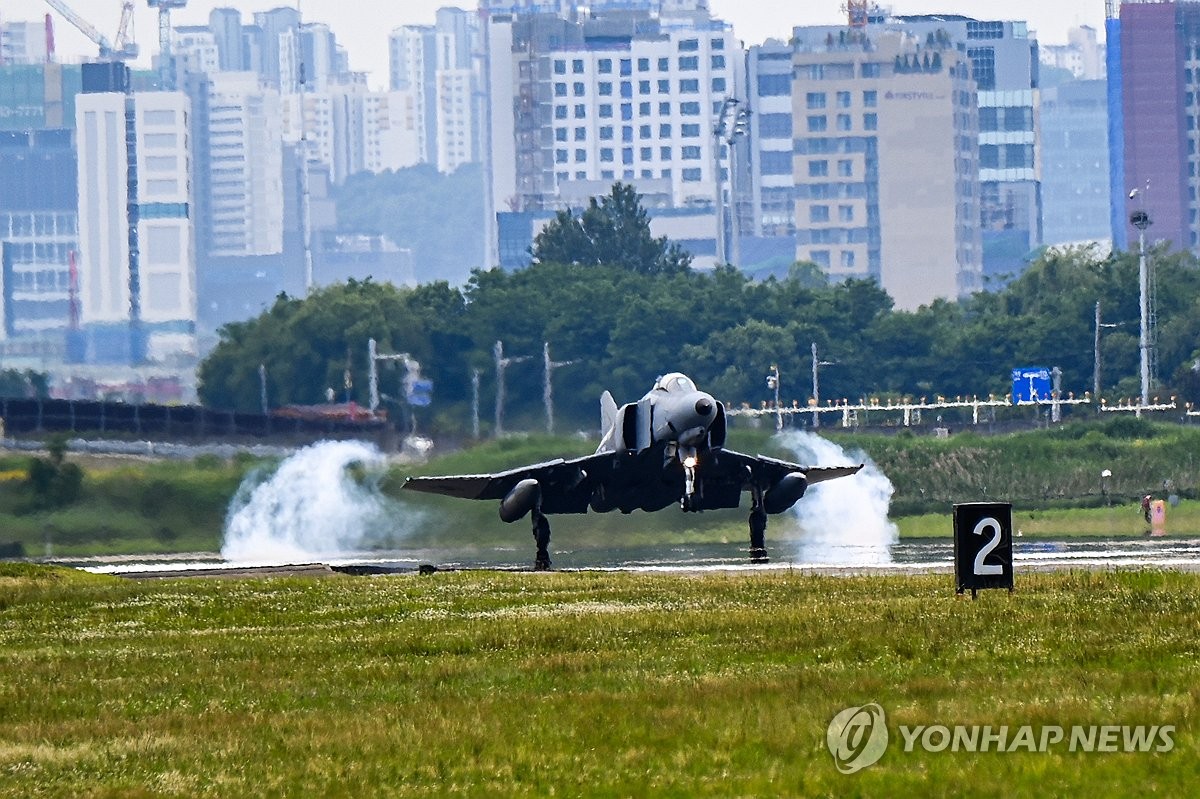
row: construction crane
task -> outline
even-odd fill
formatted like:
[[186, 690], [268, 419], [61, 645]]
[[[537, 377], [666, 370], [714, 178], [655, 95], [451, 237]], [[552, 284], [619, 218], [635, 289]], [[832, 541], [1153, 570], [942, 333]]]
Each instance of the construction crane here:
[[132, 38], [133, 0], [126, 0], [122, 5], [122, 12], [116, 40], [111, 41], [101, 33], [90, 23], [76, 12], [62, 0], [46, 0], [47, 3], [88, 38], [98, 46], [100, 58], [108, 60], [136, 59], [140, 50]]
[[158, 9], [159, 25], [159, 67], [161, 88], [165, 90], [173, 90], [175, 86], [175, 70], [172, 56], [170, 15], [171, 9], [183, 9], [186, 5], [188, 0], [147, 0], [147, 6]]

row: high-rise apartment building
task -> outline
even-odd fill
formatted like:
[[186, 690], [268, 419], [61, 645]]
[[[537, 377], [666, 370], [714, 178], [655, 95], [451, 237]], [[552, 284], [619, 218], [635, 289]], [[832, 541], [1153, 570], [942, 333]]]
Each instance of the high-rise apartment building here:
[[634, 184], [643, 195], [662, 196], [671, 207], [712, 206], [716, 191], [716, 155], [727, 170], [727, 153], [714, 153], [713, 127], [725, 99], [735, 94], [742, 62], [739, 46], [728, 24], [703, 16], [696, 25], [664, 27], [661, 20], [642, 11], [597, 13], [577, 23], [551, 15], [491, 15], [488, 28], [489, 90], [492, 193], [497, 209], [526, 210], [561, 207], [560, 196], [575, 196], [572, 183], [595, 182], [606, 186], [618, 180]]
[[45, 20], [27, 21], [0, 19], [0, 65], [30, 65], [43, 64], [51, 60], [48, 45], [47, 24]]
[[980, 288], [982, 270], [979, 219], [979, 180], [976, 97], [967, 56], [949, 40], [922, 42], [904, 31], [843, 33], [811, 28], [795, 30], [793, 60], [795, 213], [799, 259], [814, 262], [835, 279], [874, 277], [901, 308], [911, 309], [939, 298], [955, 298]]
[[1100, 80], [1070, 81], [1056, 87], [1041, 90], [1042, 175], [1044, 214], [1044, 238], [1046, 245], [1110, 240], [1109, 159], [1107, 132], [1107, 99], [1105, 82]]
[[477, 95], [480, 81], [476, 57], [480, 49], [479, 21], [475, 13], [454, 8], [438, 9], [435, 25], [407, 26], [395, 29], [389, 37], [389, 79], [391, 90], [409, 92], [413, 98], [418, 121], [421, 161], [434, 164], [443, 172], [452, 172], [461, 164], [480, 160], [480, 116]]
[[1195, 251], [1200, 248], [1200, 152], [1200, 119], [1197, 98], [1200, 94], [1200, 2], [1124, 2], [1109, 8], [1109, 101], [1113, 211], [1112, 230], [1115, 247], [1136, 246], [1137, 232], [1129, 226], [1130, 213], [1144, 209], [1153, 221], [1146, 234], [1151, 241], [1168, 241], [1175, 248]]
[[[78, 169], [81, 319], [89, 336], [93, 358], [109, 361], [161, 356], [175, 352], [194, 352], [194, 326], [196, 318], [194, 236], [191, 216], [190, 105], [183, 92], [156, 92], [88, 91], [85, 79], [85, 93], [78, 95], [76, 107], [79, 165]], [[145, 337], [139, 343], [136, 332], [140, 326]]]

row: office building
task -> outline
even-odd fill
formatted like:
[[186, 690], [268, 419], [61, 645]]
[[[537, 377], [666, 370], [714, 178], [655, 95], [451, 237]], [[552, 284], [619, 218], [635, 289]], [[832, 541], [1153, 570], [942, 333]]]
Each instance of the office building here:
[[1044, 240], [1047, 245], [1110, 241], [1109, 206], [1109, 156], [1107, 136], [1107, 98], [1105, 82], [1100, 80], [1071, 81], [1054, 88], [1041, 90], [1042, 179], [1044, 214]]
[[893, 298], [897, 307], [910, 310], [939, 298], [953, 299], [980, 289], [982, 270], [980, 231], [977, 106], [968, 57], [948, 39], [922, 42], [904, 31], [862, 32], [799, 28], [794, 31], [793, 54], [795, 220], [798, 259], [815, 263], [833, 279], [874, 278]]

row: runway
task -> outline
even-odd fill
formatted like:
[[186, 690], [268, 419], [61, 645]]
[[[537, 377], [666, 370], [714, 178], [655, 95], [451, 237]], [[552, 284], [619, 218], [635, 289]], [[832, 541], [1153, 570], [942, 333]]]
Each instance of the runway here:
[[[627, 547], [594, 547], [552, 550], [555, 571], [608, 571], [681, 573], [797, 570], [823, 574], [943, 573], [952, 571], [953, 541], [948, 538], [906, 539], [885, 548], [825, 547], [820, 553], [807, 553], [790, 542], [778, 542], [771, 548], [771, 562], [754, 565], [743, 559], [743, 547], [729, 543]], [[315, 576], [338, 573], [368, 575], [467, 570], [530, 571], [532, 547], [507, 546], [461, 550], [433, 548], [311, 555], [303, 558], [231, 562], [212, 552], [175, 556], [127, 556], [119, 558], [60, 559], [55, 562], [94, 572], [137, 578], [157, 578], [193, 576], [230, 577]], [[1050, 540], [1014, 539], [1014, 567], [1016, 572], [1079, 569], [1165, 569], [1200, 572], [1200, 537], [1084, 538]]]

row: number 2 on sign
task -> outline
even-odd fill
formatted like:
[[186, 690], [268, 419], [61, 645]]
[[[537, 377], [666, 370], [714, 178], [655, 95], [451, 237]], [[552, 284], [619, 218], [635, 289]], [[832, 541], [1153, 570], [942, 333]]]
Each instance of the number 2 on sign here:
[[987, 517], [980, 520], [972, 531], [974, 535], [982, 535], [986, 529], [991, 528], [993, 532], [992, 538], [978, 551], [973, 563], [974, 575], [1003, 575], [1003, 568], [1002, 564], [985, 564], [986, 557], [998, 547], [1001, 541], [1001, 526], [995, 518]]

